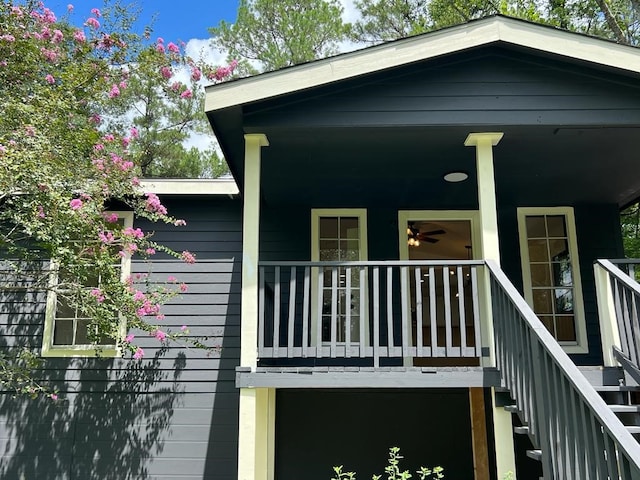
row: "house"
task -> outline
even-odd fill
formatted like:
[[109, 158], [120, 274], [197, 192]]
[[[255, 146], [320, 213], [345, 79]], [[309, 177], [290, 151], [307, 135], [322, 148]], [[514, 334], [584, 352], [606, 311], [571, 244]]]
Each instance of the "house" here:
[[[229, 181], [154, 181], [150, 186], [176, 216], [187, 219], [186, 229], [163, 228], [155, 233], [157, 240], [198, 254], [195, 266], [161, 259], [152, 264], [152, 275], [175, 274], [191, 286], [189, 292], [164, 308], [168, 326], [188, 324], [193, 335], [210, 336], [221, 348], [211, 355], [174, 345], [162, 349], [150, 338], [143, 361], [62, 353], [46, 357], [42, 378], [57, 386], [67, 400], [57, 403], [0, 396], [0, 477], [11, 479], [330, 479], [333, 464], [357, 471], [360, 479], [382, 472], [388, 447], [399, 445], [407, 468], [442, 465], [447, 478], [502, 479], [511, 471], [519, 478], [640, 478], [638, 399], [638, 286], [625, 262], [604, 260], [623, 258], [618, 211], [640, 197], [635, 141], [640, 124], [640, 53], [633, 47], [499, 16], [207, 88], [206, 111], [238, 186]], [[25, 343], [38, 347], [46, 340], [47, 303], [42, 294], [25, 289], [1, 293], [2, 347]], [[132, 272], [147, 268], [133, 261]]]

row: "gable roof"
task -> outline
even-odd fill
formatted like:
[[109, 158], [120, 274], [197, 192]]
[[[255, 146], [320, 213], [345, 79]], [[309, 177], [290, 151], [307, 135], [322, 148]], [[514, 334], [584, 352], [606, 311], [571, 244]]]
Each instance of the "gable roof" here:
[[292, 93], [384, 70], [492, 44], [500, 43], [598, 65], [633, 74], [640, 74], [640, 52], [637, 48], [582, 34], [575, 33], [514, 18], [497, 15], [456, 26], [347, 53], [259, 75], [206, 87], [205, 111], [210, 112]]

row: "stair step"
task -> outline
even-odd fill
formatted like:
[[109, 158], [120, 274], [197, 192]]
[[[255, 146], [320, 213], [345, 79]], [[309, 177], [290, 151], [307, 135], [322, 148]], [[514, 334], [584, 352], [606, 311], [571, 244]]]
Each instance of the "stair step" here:
[[640, 392], [640, 386], [634, 385], [594, 385], [594, 389], [599, 392]]
[[640, 405], [608, 405], [611, 410], [616, 413], [640, 413]]
[[529, 432], [529, 427], [527, 426], [518, 426], [514, 427], [514, 432], [517, 434], [528, 434]]
[[542, 457], [542, 451], [538, 449], [536, 450], [527, 450], [526, 453], [527, 457], [528, 457], [535, 460], [540, 461]]

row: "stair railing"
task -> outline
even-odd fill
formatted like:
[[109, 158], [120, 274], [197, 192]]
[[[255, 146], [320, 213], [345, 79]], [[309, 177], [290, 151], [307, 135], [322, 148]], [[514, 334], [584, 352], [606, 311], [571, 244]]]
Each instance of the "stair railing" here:
[[640, 286], [634, 279], [634, 265], [639, 262], [635, 260], [610, 260], [598, 259], [594, 265], [598, 304], [604, 359], [605, 366], [616, 366], [618, 361], [640, 384], [640, 324], [639, 319], [640, 297]]
[[608, 479], [640, 479], [640, 446], [548, 331], [497, 264], [489, 260], [490, 281], [494, 329], [496, 363], [510, 392], [535, 444], [542, 452], [543, 477], [547, 479], [603, 480]]

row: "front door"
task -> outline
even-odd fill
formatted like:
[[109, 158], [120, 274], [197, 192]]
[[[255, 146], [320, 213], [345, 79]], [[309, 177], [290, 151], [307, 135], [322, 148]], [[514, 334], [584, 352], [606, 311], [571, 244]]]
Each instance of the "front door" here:
[[474, 242], [477, 211], [442, 212], [438, 211], [406, 211], [399, 214], [400, 244], [400, 259], [405, 260], [451, 260], [451, 264], [420, 267], [420, 286], [410, 281], [410, 307], [411, 311], [413, 344], [421, 343], [428, 355], [415, 357], [410, 363], [417, 366], [438, 365], [463, 365], [478, 364], [474, 354], [467, 358], [470, 347], [475, 347], [476, 335], [473, 325], [473, 296], [471, 267], [467, 265], [456, 265], [456, 261], [474, 259]]

